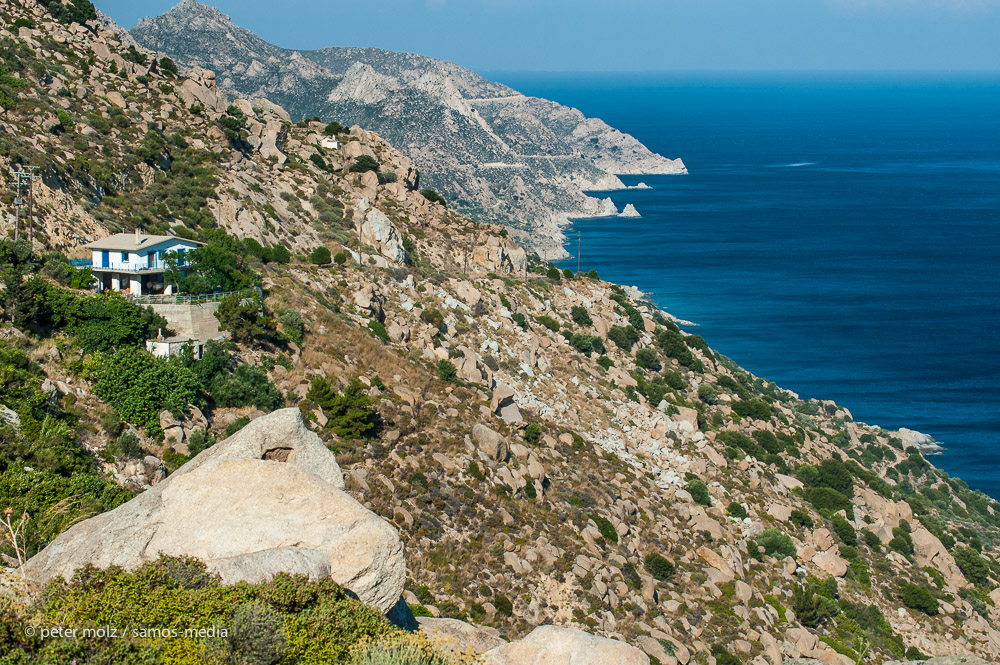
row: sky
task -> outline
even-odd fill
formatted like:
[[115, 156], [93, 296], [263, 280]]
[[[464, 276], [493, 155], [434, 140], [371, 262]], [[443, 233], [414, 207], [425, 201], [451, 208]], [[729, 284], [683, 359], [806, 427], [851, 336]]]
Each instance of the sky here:
[[[278, 46], [305, 49], [333, 46], [367, 46], [418, 53], [455, 62], [480, 72], [498, 71], [833, 70], [1000, 71], [1000, 0], [379, 0], [372, 2], [333, 0], [282, 0], [278, 11], [273, 0], [209, 0], [236, 23]], [[164, 13], [179, 0], [95, 0], [96, 5], [128, 29], [142, 17]]]

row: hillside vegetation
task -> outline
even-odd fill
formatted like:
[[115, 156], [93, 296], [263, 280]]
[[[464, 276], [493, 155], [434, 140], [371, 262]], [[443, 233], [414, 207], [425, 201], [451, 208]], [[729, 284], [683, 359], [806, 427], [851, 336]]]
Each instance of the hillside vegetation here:
[[[829, 401], [805, 400], [740, 368], [638, 294], [584, 273], [531, 262], [503, 228], [467, 219], [421, 188], [414, 164], [377, 135], [328, 117], [293, 123], [281, 108], [265, 100], [223, 100], [208, 70], [185, 70], [87, 21], [85, 2], [48, 6], [25, 0], [0, 7], [0, 166], [38, 165], [34, 225], [0, 243], [0, 404], [0, 511], [22, 534], [0, 545], [8, 569], [0, 596], [0, 662], [208, 663], [213, 662], [364, 662], [371, 649], [415, 649], [430, 664], [453, 659], [424, 644], [404, 644], [389, 622], [330, 582], [283, 576], [258, 584], [223, 585], [196, 561], [165, 558], [132, 571], [85, 569], [32, 595], [17, 576], [20, 562], [78, 521], [119, 506], [266, 412], [294, 405], [336, 456], [351, 495], [397, 528], [407, 554], [406, 602], [415, 615], [455, 617], [517, 639], [541, 623], [572, 626], [634, 644], [657, 663], [778, 664], [788, 657], [847, 664], [970, 653], [989, 659], [1000, 653], [1000, 505], [935, 467], [906, 436], [853, 420], [849, 411]], [[180, 290], [190, 293], [260, 287], [260, 300], [237, 297], [220, 306], [220, 322], [231, 338], [207, 346], [205, 358], [154, 359], [142, 345], [164, 322], [143, 306], [85, 290], [89, 275], [66, 262], [84, 241], [135, 228], [203, 240]], [[229, 628], [239, 641], [201, 633], [187, 638], [28, 639], [20, 625], [104, 624], [155, 610], [148, 628]]]

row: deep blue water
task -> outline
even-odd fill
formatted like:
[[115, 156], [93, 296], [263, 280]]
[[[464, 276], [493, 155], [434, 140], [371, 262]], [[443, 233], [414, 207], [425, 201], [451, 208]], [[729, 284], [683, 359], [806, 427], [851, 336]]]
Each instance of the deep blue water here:
[[656, 152], [685, 160], [691, 175], [626, 177], [627, 185], [643, 181], [654, 188], [611, 193], [619, 208], [633, 202], [644, 217], [637, 220], [582, 220], [575, 224], [567, 250], [576, 254], [576, 229], [583, 233], [582, 269], [596, 269], [603, 278], [640, 287], [671, 313], [694, 322], [709, 344], [748, 369], [806, 397], [833, 399], [850, 409], [856, 419], [892, 429], [904, 426], [929, 433], [947, 447], [934, 463], [1000, 499], [1000, 259], [1000, 77], [888, 75], [629, 75], [491, 74], [520, 91], [566, 103], [635, 136]]

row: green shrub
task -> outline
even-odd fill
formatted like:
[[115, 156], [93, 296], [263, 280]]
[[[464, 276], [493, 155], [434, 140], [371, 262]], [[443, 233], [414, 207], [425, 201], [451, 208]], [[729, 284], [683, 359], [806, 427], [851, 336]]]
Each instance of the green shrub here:
[[687, 491], [691, 494], [692, 498], [697, 504], [705, 506], [712, 506], [712, 501], [711, 496], [705, 483], [699, 479], [695, 478], [688, 481], [686, 487]]
[[779, 529], [772, 528], [766, 530], [756, 538], [757, 544], [763, 549], [766, 554], [780, 559], [791, 556], [794, 557], [798, 551], [790, 537]]
[[835, 512], [841, 510], [850, 510], [852, 506], [850, 499], [839, 492], [833, 489], [826, 487], [808, 487], [804, 492], [805, 497], [817, 510]]
[[115, 452], [124, 457], [134, 459], [140, 459], [144, 457], [145, 453], [141, 446], [140, 441], [137, 435], [131, 431], [127, 431], [122, 433], [114, 445]]
[[597, 360], [597, 364], [604, 369], [607, 370], [615, 364], [607, 355], [601, 355]]
[[326, 427], [330, 429], [341, 439], [363, 439], [373, 437], [378, 431], [380, 422], [377, 414], [373, 407], [373, 401], [365, 392], [365, 387], [356, 377], [339, 393], [334, 392], [329, 381], [321, 377], [314, 377], [306, 397], [322, 409], [328, 420]]
[[348, 130], [340, 123], [336, 121], [331, 121], [325, 126], [324, 131], [324, 135], [331, 136], [344, 133]]
[[214, 377], [209, 388], [209, 393], [216, 405], [224, 407], [234, 407], [253, 406], [266, 411], [271, 411], [281, 407], [284, 401], [274, 384], [270, 382], [263, 367], [241, 363], [232, 375], [219, 374]]
[[698, 386], [698, 398], [703, 402], [707, 404], [714, 404], [718, 398], [717, 390], [710, 384], [705, 381]]
[[644, 567], [654, 579], [665, 583], [670, 581], [675, 573], [675, 567], [673, 563], [658, 553], [652, 552], [644, 557]]
[[535, 499], [537, 496], [537, 492], [534, 486], [534, 484], [531, 478], [527, 478], [526, 480], [525, 489], [524, 487], [525, 496], [530, 499]]
[[834, 531], [839, 539], [846, 545], [853, 546], [857, 544], [858, 540], [857, 533], [853, 525], [840, 515], [834, 515], [831, 520]]
[[635, 357], [636, 365], [641, 368], [652, 371], [659, 371], [662, 367], [659, 356], [656, 351], [650, 348], [641, 348], [636, 352]]
[[368, 155], [361, 155], [356, 158], [349, 170], [354, 173], [377, 172], [380, 167], [379, 163], [372, 157]]
[[223, 298], [215, 315], [219, 322], [220, 329], [230, 332], [233, 341], [244, 344], [251, 344], [258, 340], [271, 339], [276, 335], [277, 328], [276, 321], [272, 318], [266, 315], [258, 298], [246, 298], [237, 293]]
[[623, 350], [629, 351], [640, 338], [638, 331], [630, 325], [624, 326], [615, 325], [610, 328], [607, 335], [607, 339]]
[[735, 413], [742, 417], [749, 417], [758, 420], [767, 420], [771, 418], [772, 412], [769, 406], [761, 400], [739, 400], [732, 403], [732, 408]]
[[536, 321], [544, 327], [548, 329], [553, 332], [558, 332], [560, 329], [560, 323], [550, 316], [546, 315], [542, 315], [537, 317], [536, 316]]
[[603, 343], [600, 337], [575, 333], [569, 336], [569, 344], [578, 351], [586, 355], [593, 353], [603, 354], [605, 350]]
[[423, 197], [432, 203], [439, 203], [447, 208], [447, 203], [443, 196], [442, 196], [432, 189], [423, 189], [419, 191]]
[[501, 616], [510, 617], [513, 613], [513, 605], [509, 598], [501, 594], [497, 594], [494, 598], [493, 604], [497, 611]]
[[924, 613], [932, 616], [937, 614], [939, 610], [939, 602], [926, 587], [913, 584], [907, 584], [902, 587], [900, 594], [903, 604], [907, 607]]
[[288, 339], [298, 345], [301, 345], [304, 337], [305, 329], [304, 321], [299, 311], [290, 309], [285, 311], [279, 316], [279, 320], [282, 325], [284, 333]]
[[543, 433], [543, 429], [540, 424], [536, 422], [531, 422], [526, 428], [524, 432], [524, 441], [530, 445], [537, 445], [539, 442]]
[[322, 245], [317, 247], [310, 253], [309, 258], [311, 263], [319, 265], [329, 264], [332, 259], [330, 249]]
[[467, 474], [472, 478], [478, 481], [483, 481], [485, 477], [480, 468], [478, 464], [475, 460], [470, 460], [467, 466]]
[[448, 382], [453, 382], [457, 380], [457, 367], [451, 362], [442, 358], [437, 364], [436, 369], [437, 376], [440, 380]]
[[376, 320], [372, 320], [368, 322], [367, 327], [372, 334], [384, 342], [389, 342], [389, 336], [384, 324]]
[[853, 496], [853, 479], [851, 473], [845, 464], [839, 460], [835, 459], [826, 459], [818, 466], [818, 476], [816, 480], [816, 485], [822, 487], [827, 487], [836, 490], [848, 498]]
[[811, 528], [815, 525], [812, 519], [807, 513], [797, 509], [791, 512], [790, 517], [791, 523], [800, 528]]
[[975, 550], [969, 547], [962, 546], [955, 549], [953, 553], [956, 562], [963, 574], [969, 582], [977, 586], [985, 586], [989, 581], [989, 575], [990, 569], [985, 559]]
[[571, 310], [571, 318], [577, 325], [584, 326], [592, 325], [593, 321], [587, 309], [581, 306], [573, 306]]
[[867, 529], [863, 531], [865, 543], [873, 552], [877, 552], [881, 551], [882, 546], [880, 538], [875, 532]]
[[[102, 571], [90, 566], [76, 572], [71, 581], [55, 580], [48, 585], [37, 616], [6, 613], [5, 621], [24, 635], [23, 625], [35, 620], [55, 625], [142, 626], [150, 637], [138, 639], [130, 634], [110, 641], [54, 638], [45, 642], [23, 639], [12, 632], [0, 632], [0, 649], [7, 655], [19, 649], [25, 658], [11, 662], [49, 662], [51, 654], [72, 654], [79, 662], [124, 663], [139, 665], [163, 662], [189, 662], [175, 660], [177, 655], [206, 654], [211, 662], [247, 664], [285, 662], [309, 664], [348, 662], [354, 644], [377, 640], [397, 632], [381, 613], [348, 596], [343, 589], [329, 578], [316, 580], [280, 573], [268, 582], [224, 586], [198, 560], [162, 557], [131, 572], [114, 567]], [[226, 638], [185, 636], [185, 630], [224, 627]], [[51, 662], [69, 662], [60, 657]]]
[[333, 258], [334, 262], [338, 265], [342, 265], [347, 262], [348, 256], [346, 252], [338, 252]]
[[224, 433], [225, 437], [231, 437], [251, 422], [250, 416], [242, 416], [231, 423], [225, 428]]
[[201, 429], [192, 431], [187, 440], [188, 456], [193, 458], [206, 449], [214, 445], [216, 441], [214, 436]]
[[888, 544], [888, 548], [905, 556], [911, 556], [914, 552], [914, 547], [909, 530], [901, 526], [892, 529], [893, 536]]
[[711, 648], [711, 653], [715, 660], [717, 665], [742, 665], [742, 661], [736, 656], [730, 652], [727, 648], [720, 644], [713, 644]]
[[557, 282], [561, 280], [561, 274], [558, 268], [553, 266], [548, 268], [546, 272], [546, 276], [549, 280]]
[[111, 355], [98, 355], [95, 375], [94, 393], [114, 408], [125, 421], [154, 430], [159, 428], [159, 412], [165, 409], [179, 413], [196, 400], [198, 381], [192, 372], [178, 363], [156, 358], [145, 351], [134, 347], [126, 347]]
[[589, 518], [594, 521], [604, 540], [609, 543], [614, 544], [618, 543], [618, 535], [613, 525], [609, 520], [602, 516], [597, 514], [590, 514]]
[[727, 510], [727, 514], [731, 516], [742, 520], [750, 516], [749, 514], [744, 506], [740, 503], [734, 501], [729, 503]]
[[524, 314], [518, 312], [511, 315], [511, 319], [520, 327], [524, 330], [528, 330], [528, 323]]

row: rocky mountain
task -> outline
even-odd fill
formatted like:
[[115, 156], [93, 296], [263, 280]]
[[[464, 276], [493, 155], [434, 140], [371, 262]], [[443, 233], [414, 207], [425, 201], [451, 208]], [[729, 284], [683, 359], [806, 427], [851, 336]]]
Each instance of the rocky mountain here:
[[[359, 127], [333, 137], [321, 122], [291, 122], [287, 111], [264, 98], [224, 100], [211, 70], [176, 71], [173, 63], [125, 43], [113, 25], [55, 22], [46, 4], [21, 0], [0, 5], [0, 166], [39, 166], [32, 219], [20, 218], [21, 242], [0, 241], [0, 519], [27, 526], [0, 544], [0, 654], [11, 662], [165, 662], [246, 662], [245, 645], [279, 663], [351, 662], [351, 649], [396, 635], [384, 616], [412, 629], [410, 612], [446, 659], [415, 662], [525, 665], [543, 662], [798, 665], [910, 662], [983, 665], [1000, 654], [1000, 504], [932, 466], [920, 434], [860, 423], [834, 402], [803, 399], [739, 367], [631, 289], [530, 261], [504, 228], [470, 219], [420, 194], [415, 163], [378, 134]], [[251, 273], [263, 292], [261, 308], [235, 298], [230, 343], [199, 360], [154, 360], [134, 338], [95, 349], [92, 341], [119, 328], [99, 322], [100, 304], [59, 255], [80, 256], [85, 241], [136, 228], [211, 242], [211, 268]], [[151, 628], [240, 629], [229, 643], [210, 637], [76, 642], [64, 635], [42, 640], [24, 628], [107, 624], [122, 621]], [[171, 402], [162, 393], [211, 372], [203, 387]], [[0, 197], [4, 236], [14, 233], [14, 199]], [[362, 155], [380, 163], [382, 172], [352, 170]], [[141, 318], [119, 298], [108, 298], [117, 311]]]
[[165, 15], [143, 20], [129, 32], [144, 46], [164, 53], [187, 66], [199, 66], [219, 72], [218, 86], [227, 94], [249, 98], [266, 97], [286, 107], [294, 118], [317, 116], [377, 132], [410, 157], [421, 171], [421, 185], [440, 191], [452, 207], [475, 219], [508, 225], [520, 239], [546, 259], [564, 255], [561, 230], [571, 217], [618, 214], [612, 203], [587, 196], [584, 191], [622, 188], [617, 174], [686, 173], [683, 163], [652, 153], [636, 139], [578, 111], [547, 100], [525, 96], [508, 87], [487, 80], [458, 65], [418, 55], [367, 48], [326, 48], [314, 51], [281, 49], [234, 25], [226, 15], [195, 0], [185, 0]]

